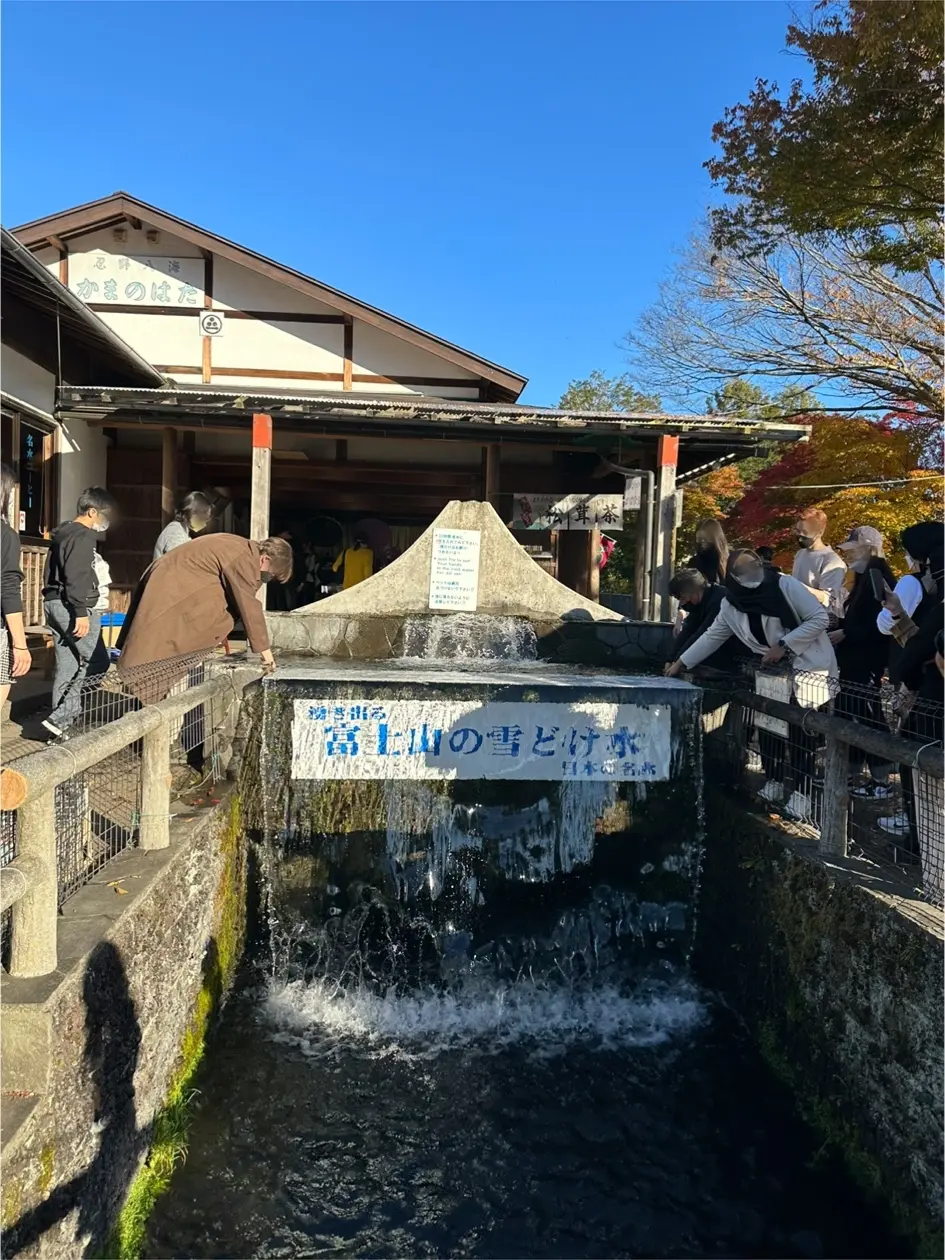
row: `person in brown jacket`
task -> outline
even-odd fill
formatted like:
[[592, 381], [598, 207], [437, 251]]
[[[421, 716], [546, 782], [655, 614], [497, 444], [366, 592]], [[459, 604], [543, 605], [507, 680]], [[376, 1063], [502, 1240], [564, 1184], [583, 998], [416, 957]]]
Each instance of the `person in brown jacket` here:
[[242, 621], [251, 649], [259, 654], [266, 673], [276, 668], [270, 647], [263, 608], [256, 596], [261, 584], [272, 579], [285, 584], [292, 575], [292, 549], [283, 538], [270, 538], [257, 543], [229, 533], [203, 536], [158, 558], [144, 573], [133, 596], [117, 645], [120, 650], [118, 673], [124, 684], [145, 704], [164, 698], [173, 684], [186, 675], [196, 659], [217, 649], [232, 631], [237, 617]]

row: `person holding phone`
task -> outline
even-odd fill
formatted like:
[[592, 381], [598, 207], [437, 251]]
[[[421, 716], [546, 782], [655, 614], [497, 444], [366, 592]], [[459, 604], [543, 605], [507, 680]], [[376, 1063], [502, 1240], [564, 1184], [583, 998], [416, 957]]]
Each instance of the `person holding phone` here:
[[[878, 530], [869, 526], [855, 526], [838, 548], [854, 575], [854, 581], [839, 618], [838, 627], [828, 635], [835, 649], [840, 675], [840, 691], [836, 706], [838, 715], [878, 730], [888, 730], [882, 709], [879, 690], [888, 663], [889, 639], [878, 630], [877, 620], [887, 590], [891, 589], [896, 581], [884, 555], [884, 538]], [[851, 745], [850, 750], [850, 777], [859, 778], [865, 760], [869, 776], [866, 783], [852, 785], [853, 796], [871, 799], [887, 799], [892, 791], [888, 782], [892, 764]]]

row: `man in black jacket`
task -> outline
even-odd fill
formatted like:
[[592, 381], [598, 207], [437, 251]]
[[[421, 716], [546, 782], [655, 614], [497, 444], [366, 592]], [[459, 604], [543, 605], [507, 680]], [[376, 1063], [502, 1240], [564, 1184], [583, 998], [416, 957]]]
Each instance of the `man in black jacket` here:
[[[680, 633], [674, 640], [670, 649], [669, 662], [674, 661], [704, 633], [715, 620], [722, 602], [726, 596], [725, 585], [708, 582], [702, 572], [695, 568], [686, 567], [677, 570], [670, 583], [670, 592], [687, 614]], [[727, 642], [703, 663], [708, 666], [728, 672], [734, 671], [737, 667], [734, 649]]]
[[76, 519], [60, 525], [53, 533], [45, 567], [43, 591], [46, 621], [52, 633], [55, 650], [55, 666], [52, 712], [42, 724], [53, 737], [66, 736], [81, 713], [82, 689], [89, 676], [95, 677], [108, 671], [108, 655], [101, 636], [101, 612], [96, 609], [101, 594], [95, 569], [98, 537], [108, 529], [115, 515], [116, 504], [109, 492], [101, 487], [90, 487], [79, 496]]

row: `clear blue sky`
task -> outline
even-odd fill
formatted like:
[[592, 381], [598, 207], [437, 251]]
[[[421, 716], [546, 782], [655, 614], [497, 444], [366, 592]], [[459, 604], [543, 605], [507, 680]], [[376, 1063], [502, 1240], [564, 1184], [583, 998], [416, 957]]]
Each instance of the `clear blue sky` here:
[[711, 154], [710, 128], [726, 106], [743, 99], [757, 76], [787, 81], [800, 67], [783, 49], [790, 7], [779, 0], [689, 3], [229, 3], [76, 0], [65, 4], [5, 0], [2, 36], [2, 217], [8, 227], [120, 189], [291, 265], [530, 377], [526, 400], [553, 405], [571, 378], [625, 369], [619, 341], [646, 305], [712, 193], [701, 163]]

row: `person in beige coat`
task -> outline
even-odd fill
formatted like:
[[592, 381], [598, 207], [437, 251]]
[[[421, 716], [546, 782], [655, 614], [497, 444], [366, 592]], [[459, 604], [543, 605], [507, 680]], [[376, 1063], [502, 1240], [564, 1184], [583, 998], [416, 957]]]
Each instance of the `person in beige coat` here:
[[292, 550], [284, 539], [270, 538], [258, 543], [230, 534], [211, 534], [174, 549], [152, 563], [142, 577], [135, 592], [118, 641], [119, 654], [118, 673], [126, 687], [147, 704], [163, 698], [199, 656], [209, 654], [224, 642], [239, 617], [243, 624], [251, 649], [259, 654], [267, 673], [275, 667], [270, 647], [263, 608], [256, 595], [261, 584], [271, 579], [286, 583], [292, 574]]
[[[829, 620], [828, 611], [804, 584], [765, 565], [756, 552], [742, 550], [731, 552], [725, 581], [726, 593], [713, 624], [664, 671], [669, 677], [699, 664], [734, 636], [766, 666], [789, 665], [787, 677], [790, 702], [804, 708], [826, 709], [839, 686], [839, 672], [834, 649], [827, 635]], [[759, 745], [767, 781], [759, 793], [766, 802], [777, 805], [784, 801], [785, 760], [789, 753], [795, 786], [784, 807], [787, 815], [805, 822], [812, 821], [812, 783], [817, 740], [801, 727], [792, 730], [790, 750], [782, 736], [760, 726]]]

